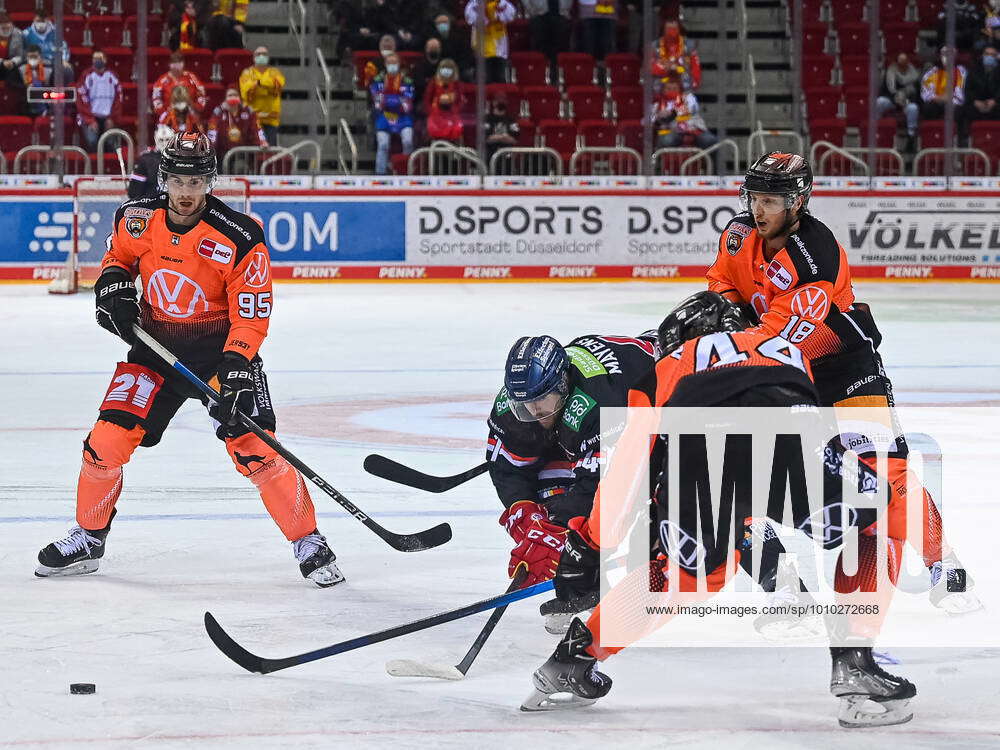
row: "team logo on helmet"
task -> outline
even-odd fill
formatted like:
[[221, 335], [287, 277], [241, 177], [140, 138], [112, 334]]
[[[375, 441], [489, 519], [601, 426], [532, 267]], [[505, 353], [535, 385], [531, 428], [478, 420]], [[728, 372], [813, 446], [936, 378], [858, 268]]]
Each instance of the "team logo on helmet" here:
[[148, 224], [147, 218], [139, 216], [133, 216], [126, 219], [125, 226], [126, 231], [134, 238], [137, 239], [144, 233], [147, 228]]

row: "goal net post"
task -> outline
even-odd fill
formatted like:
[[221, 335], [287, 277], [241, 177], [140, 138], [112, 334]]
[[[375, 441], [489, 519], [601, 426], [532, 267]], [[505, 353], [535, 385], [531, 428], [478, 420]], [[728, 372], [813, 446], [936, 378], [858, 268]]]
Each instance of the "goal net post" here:
[[[78, 177], [74, 185], [72, 242], [65, 263], [48, 286], [48, 292], [54, 294], [69, 294], [77, 292], [81, 288], [92, 288], [100, 272], [101, 262], [107, 247], [107, 239], [112, 232], [115, 212], [127, 199], [128, 178], [119, 176]], [[242, 213], [250, 213], [250, 182], [244, 178], [219, 176], [211, 194]]]

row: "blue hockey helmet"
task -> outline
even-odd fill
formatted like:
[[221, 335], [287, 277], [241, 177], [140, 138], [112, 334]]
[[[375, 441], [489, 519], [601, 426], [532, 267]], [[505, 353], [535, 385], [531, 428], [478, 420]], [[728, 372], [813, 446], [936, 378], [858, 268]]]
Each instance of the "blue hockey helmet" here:
[[508, 355], [505, 368], [504, 382], [511, 409], [517, 419], [524, 422], [542, 421], [561, 411], [568, 395], [568, 358], [561, 344], [551, 336], [521, 337], [514, 345]]

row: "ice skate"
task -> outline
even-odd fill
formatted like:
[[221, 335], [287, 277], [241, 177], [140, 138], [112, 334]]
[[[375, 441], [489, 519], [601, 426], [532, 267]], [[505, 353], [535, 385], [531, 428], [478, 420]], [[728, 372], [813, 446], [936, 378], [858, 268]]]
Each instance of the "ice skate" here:
[[565, 601], [555, 598], [540, 605], [539, 610], [545, 619], [544, 626], [547, 632], [554, 635], [564, 635], [567, 631], [571, 622], [575, 616], [579, 615], [583, 616], [588, 614], [597, 604], [599, 600], [599, 592], [594, 592], [574, 599], [570, 601]]
[[874, 662], [871, 647], [863, 648], [831, 648], [832, 665], [831, 694], [842, 699], [838, 718], [841, 726], [847, 728], [860, 728], [900, 724], [910, 721], [914, 714], [906, 709], [910, 699], [916, 695], [916, 687], [909, 681], [886, 672]]
[[534, 690], [522, 703], [521, 710], [529, 712], [567, 709], [590, 705], [608, 693], [612, 685], [612, 679], [597, 670], [596, 659], [584, 651], [592, 643], [592, 635], [584, 623], [576, 617], [550, 659], [533, 673]]
[[34, 573], [39, 577], [73, 576], [92, 573], [97, 571], [105, 550], [105, 541], [116, 511], [112, 509], [112, 514], [107, 525], [101, 530], [86, 530], [78, 526], [73, 527], [65, 538], [51, 543], [41, 550], [38, 555], [39, 564]]
[[983, 609], [983, 605], [977, 596], [969, 591], [975, 583], [953, 554], [949, 554], [941, 561], [934, 563], [929, 569], [933, 586], [929, 594], [930, 603], [951, 615], [959, 615], [968, 614]]
[[303, 576], [321, 587], [328, 587], [346, 581], [335, 562], [336, 557], [323, 536], [315, 531], [293, 542], [296, 557], [300, 564], [300, 570]]

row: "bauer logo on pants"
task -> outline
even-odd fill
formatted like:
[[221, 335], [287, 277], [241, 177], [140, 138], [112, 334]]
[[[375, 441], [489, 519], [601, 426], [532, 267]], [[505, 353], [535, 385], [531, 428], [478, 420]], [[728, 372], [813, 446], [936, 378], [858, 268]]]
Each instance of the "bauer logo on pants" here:
[[196, 312], [204, 312], [208, 310], [209, 305], [204, 291], [197, 283], [182, 273], [168, 269], [159, 269], [150, 278], [144, 290], [144, 294], [150, 302], [168, 315], [175, 318], [188, 318]]

